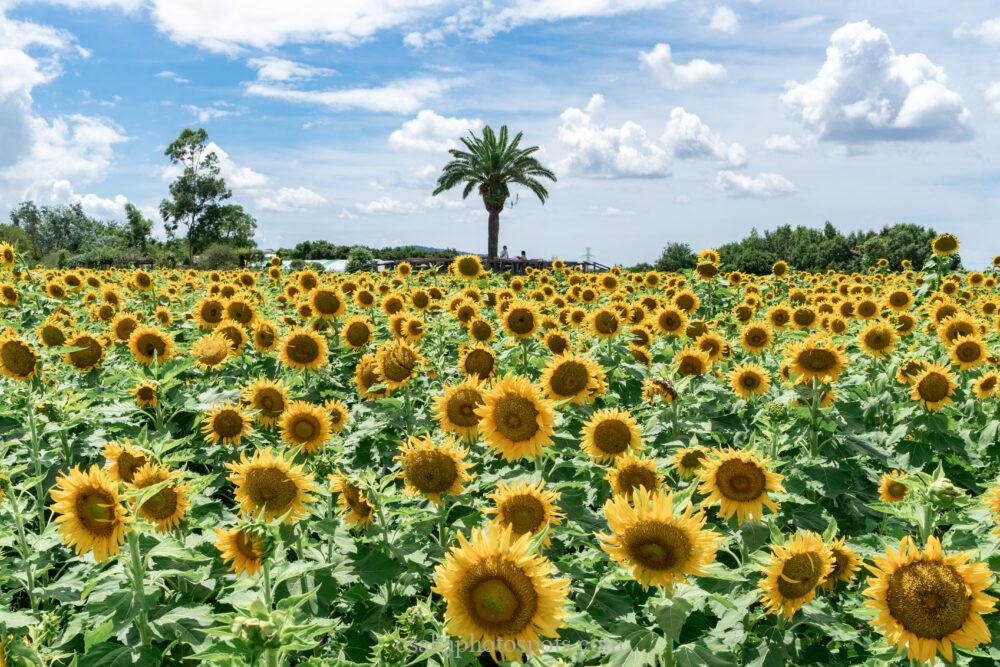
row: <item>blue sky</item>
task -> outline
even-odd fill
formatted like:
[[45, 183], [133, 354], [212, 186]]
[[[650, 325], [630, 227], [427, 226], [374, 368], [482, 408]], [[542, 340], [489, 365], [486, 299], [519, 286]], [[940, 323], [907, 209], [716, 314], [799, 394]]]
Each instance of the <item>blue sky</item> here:
[[265, 247], [288, 246], [307, 238], [376, 245], [415, 243], [484, 252], [486, 219], [480, 201], [428, 196], [454, 138], [485, 123], [521, 129], [560, 177], [544, 207], [524, 193], [502, 217], [501, 242], [532, 256], [579, 258], [587, 246], [604, 263], [651, 261], [668, 241], [683, 240], [700, 250], [782, 223], [818, 226], [828, 219], [844, 230], [911, 221], [960, 235], [966, 264], [981, 267], [996, 253], [1000, 137], [1000, 7], [985, 1], [903, 3], [656, 0], [494, 0], [490, 3], [431, 0], [282, 1], [242, 0], [0, 0], [0, 211], [28, 197], [46, 205], [79, 202], [94, 215], [117, 218], [128, 200], [153, 216], [171, 175], [162, 150], [184, 127], [204, 126], [215, 143], [234, 196], [258, 218], [258, 242]]

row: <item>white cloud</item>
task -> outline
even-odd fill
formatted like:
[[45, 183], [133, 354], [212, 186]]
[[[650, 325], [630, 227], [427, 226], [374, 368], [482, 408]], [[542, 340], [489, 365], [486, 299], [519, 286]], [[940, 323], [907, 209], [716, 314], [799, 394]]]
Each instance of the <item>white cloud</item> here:
[[440, 29], [434, 29], [423, 33], [415, 31], [407, 33], [403, 39], [404, 45], [417, 50], [425, 48], [432, 45], [438, 44], [444, 40], [444, 32]]
[[125, 206], [129, 201], [124, 195], [119, 194], [111, 198], [105, 198], [92, 193], [81, 195], [75, 192], [72, 184], [67, 180], [59, 180], [52, 184], [49, 201], [54, 204], [79, 204], [88, 215], [104, 219], [119, 219], [123, 217]]
[[444, 4], [446, 0], [357, 0], [338, 2], [326, 0], [287, 0], [280, 2], [233, 0], [152, 0], [152, 14], [158, 28], [177, 43], [194, 45], [207, 50], [233, 55], [248, 48], [267, 49], [289, 43], [325, 42], [353, 45], [372, 37], [379, 31], [403, 25]]
[[483, 121], [477, 118], [471, 119], [442, 116], [430, 110], [421, 110], [414, 119], [404, 122], [401, 127], [390, 134], [388, 142], [392, 147], [410, 150], [442, 152], [457, 146], [459, 137], [466, 135], [471, 130], [477, 130], [483, 127]]
[[562, 163], [564, 169], [582, 176], [598, 178], [652, 178], [669, 176], [670, 168], [667, 153], [647, 137], [647, 133], [641, 126], [628, 120], [619, 128], [602, 126], [593, 118], [602, 110], [604, 99], [601, 95], [594, 94], [584, 109], [570, 107], [561, 114], [558, 132], [560, 141], [571, 150]]
[[764, 141], [764, 147], [768, 150], [776, 152], [789, 153], [796, 153], [800, 152], [802, 147], [798, 141], [790, 135], [784, 135], [772, 134]]
[[439, 96], [452, 85], [449, 81], [428, 77], [419, 77], [393, 82], [380, 87], [331, 90], [300, 90], [277, 85], [256, 82], [245, 85], [247, 94], [292, 102], [324, 105], [335, 111], [358, 109], [375, 112], [394, 113], [412, 113], [424, 106], [426, 102]]
[[270, 56], [266, 57], [253, 58], [247, 61], [248, 66], [257, 70], [257, 77], [258, 81], [282, 82], [297, 80], [308, 80], [315, 77], [332, 75], [337, 72], [332, 69], [313, 66], [278, 57]]
[[709, 28], [716, 31], [731, 34], [736, 32], [740, 29], [739, 19], [736, 13], [730, 8], [724, 5], [718, 5], [715, 9], [710, 21]]
[[681, 205], [686, 205], [691, 203], [691, 198], [686, 195], [678, 195], [673, 198], [674, 203]]
[[436, 196], [429, 196], [424, 199], [422, 203], [423, 207], [429, 210], [452, 210], [461, 209], [465, 207], [464, 201], [460, 199], [452, 199], [440, 195]]
[[407, 203], [385, 196], [379, 198], [366, 203], [360, 202], [355, 202], [355, 209], [362, 213], [372, 215], [400, 215], [412, 213], [416, 210], [416, 206], [411, 203]]
[[714, 187], [728, 196], [736, 198], [744, 198], [748, 197], [766, 199], [792, 194], [796, 192], [796, 188], [794, 184], [784, 177], [775, 173], [760, 173], [753, 175], [724, 170], [717, 173], [714, 183]]
[[956, 38], [963, 39], [974, 39], [979, 41], [985, 45], [995, 47], [1000, 46], [1000, 17], [986, 20], [977, 27], [970, 27], [965, 23], [954, 30], [953, 34]]
[[337, 217], [344, 220], [353, 220], [358, 218], [358, 215], [343, 207]]
[[185, 78], [170, 70], [163, 70], [154, 75], [157, 78], [167, 79], [179, 84], [186, 84], [191, 83], [189, 79]]
[[777, 29], [788, 30], [799, 30], [815, 26], [821, 24], [826, 20], [826, 16], [819, 14], [814, 14], [783, 21], [777, 25]]
[[606, 217], [627, 217], [636, 215], [636, 211], [629, 209], [625, 209], [609, 206], [600, 211], [600, 215]]
[[[73, 9], [119, 9], [129, 12], [134, 11], [143, 5], [143, 0], [45, 0], [47, 4], [67, 7]], [[11, 4], [19, 4], [18, 0], [14, 0]]]
[[327, 204], [327, 200], [322, 196], [314, 191], [304, 187], [282, 187], [276, 191], [260, 196], [256, 201], [257, 205], [262, 209], [274, 211], [298, 211], [322, 206]]
[[1000, 115], [1000, 81], [994, 82], [983, 92], [992, 110]]
[[686, 88], [715, 83], [724, 80], [727, 76], [725, 68], [721, 64], [713, 63], [703, 59], [695, 59], [686, 64], [677, 64], [673, 60], [670, 44], [658, 43], [651, 52], [640, 52], [640, 62], [648, 69], [661, 84], [669, 88]]
[[471, 4], [449, 19], [449, 24], [470, 30], [472, 35], [480, 39], [487, 39], [497, 33], [511, 30], [522, 25], [540, 22], [551, 22], [560, 20], [610, 16], [637, 11], [658, 8], [669, 4], [674, 0], [512, 0], [500, 9], [491, 3], [483, 3], [479, 7]]
[[183, 105], [183, 108], [193, 115], [199, 123], [206, 123], [216, 119], [232, 116], [239, 115], [239, 112], [217, 106], [201, 107], [194, 105]]
[[846, 24], [832, 34], [825, 61], [814, 79], [805, 83], [790, 83], [781, 99], [790, 109], [794, 117], [822, 140], [850, 143], [901, 140], [925, 141], [930, 140], [960, 141], [970, 139], [974, 133], [967, 123], [969, 114], [960, 95], [947, 87], [946, 73], [923, 53], [900, 54], [895, 51], [886, 33], [865, 21]]
[[687, 112], [683, 107], [675, 107], [671, 112], [666, 128], [661, 140], [673, 157], [679, 159], [691, 159], [708, 158], [727, 163], [734, 167], [744, 166], [747, 161], [747, 150], [739, 143], [727, 144], [707, 125], [695, 114]]

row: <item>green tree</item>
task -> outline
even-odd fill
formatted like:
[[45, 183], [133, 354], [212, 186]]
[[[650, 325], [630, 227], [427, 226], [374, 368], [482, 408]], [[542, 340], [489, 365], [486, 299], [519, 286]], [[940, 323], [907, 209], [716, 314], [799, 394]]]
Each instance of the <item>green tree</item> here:
[[656, 270], [667, 272], [674, 272], [692, 268], [696, 265], [696, 257], [689, 244], [674, 242], [668, 244], [664, 249], [654, 265]]
[[434, 196], [464, 183], [463, 199], [477, 189], [488, 213], [488, 258], [496, 258], [499, 234], [500, 214], [510, 196], [510, 184], [519, 184], [531, 190], [543, 204], [549, 195], [540, 178], [556, 181], [556, 175], [540, 163], [533, 155], [540, 149], [536, 146], [520, 148], [523, 133], [519, 132], [509, 141], [507, 126], [502, 126], [498, 136], [490, 126], [486, 126], [478, 137], [473, 133], [461, 139], [466, 150], [453, 149], [449, 151], [453, 159], [445, 166], [433, 192]]
[[374, 266], [375, 258], [371, 250], [363, 246], [356, 246], [351, 248], [348, 254], [346, 267], [346, 271], [350, 272], [371, 270]]
[[126, 221], [124, 229], [125, 240], [129, 248], [139, 249], [143, 252], [147, 251], [148, 245], [152, 242], [152, 238], [151, 234], [153, 225], [152, 221], [145, 217], [138, 208], [129, 202], [125, 206]]
[[204, 129], [193, 130], [187, 127], [166, 149], [164, 154], [170, 159], [171, 164], [181, 167], [182, 173], [170, 184], [170, 198], [161, 201], [160, 210], [168, 235], [174, 236], [181, 225], [186, 227], [188, 262], [193, 264], [193, 255], [218, 237], [218, 226], [224, 221], [223, 202], [233, 196], [220, 175], [220, 167], [217, 155], [208, 149], [208, 135]]

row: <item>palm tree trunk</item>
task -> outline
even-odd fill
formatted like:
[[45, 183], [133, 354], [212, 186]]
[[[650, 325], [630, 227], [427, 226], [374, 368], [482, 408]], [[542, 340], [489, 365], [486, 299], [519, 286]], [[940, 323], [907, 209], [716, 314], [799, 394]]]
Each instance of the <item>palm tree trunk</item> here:
[[490, 211], [488, 221], [488, 257], [491, 261], [496, 258], [498, 253], [499, 221], [499, 211]]

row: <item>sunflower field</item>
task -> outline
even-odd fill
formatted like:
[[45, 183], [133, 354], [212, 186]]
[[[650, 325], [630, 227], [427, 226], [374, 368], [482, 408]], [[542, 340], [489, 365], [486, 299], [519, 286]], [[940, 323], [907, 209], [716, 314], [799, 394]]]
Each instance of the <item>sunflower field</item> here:
[[417, 271], [403, 261], [392, 271], [344, 274], [286, 273], [277, 260], [261, 270], [55, 270], [24, 266], [9, 245], [0, 251], [0, 665], [573, 665], [880, 665], [942, 662], [987, 666], [1000, 663], [1000, 614], [996, 614], [1000, 459], [1000, 296], [996, 273], [955, 270], [956, 237], [937, 237], [922, 268], [892, 272], [882, 265], [857, 274], [799, 272], [779, 261], [767, 277], [723, 272], [716, 252], [704, 250], [693, 272], [587, 273], [562, 263], [521, 276], [488, 273], [475, 255], [457, 257], [447, 271]]

